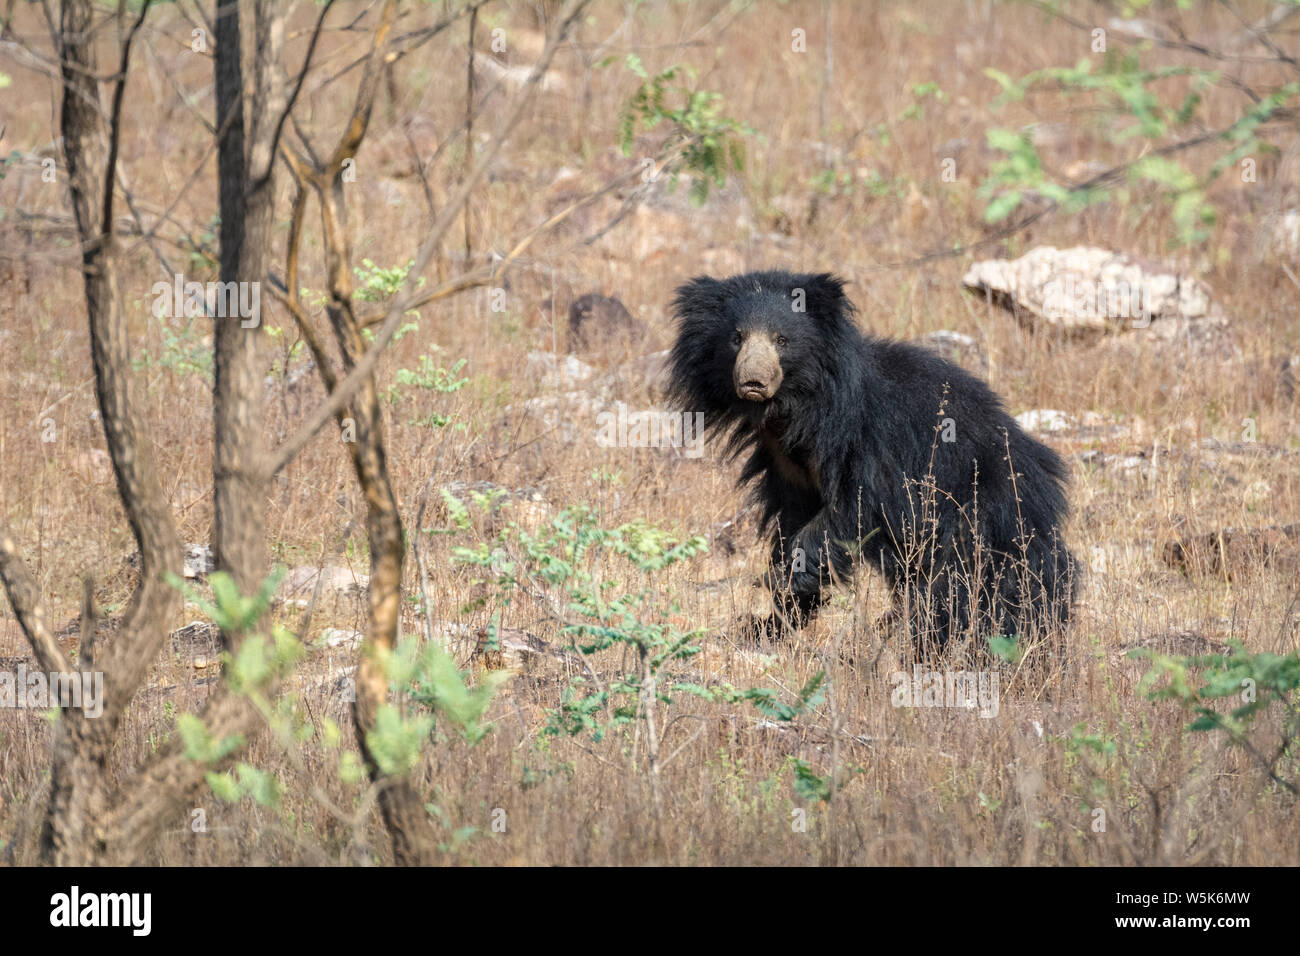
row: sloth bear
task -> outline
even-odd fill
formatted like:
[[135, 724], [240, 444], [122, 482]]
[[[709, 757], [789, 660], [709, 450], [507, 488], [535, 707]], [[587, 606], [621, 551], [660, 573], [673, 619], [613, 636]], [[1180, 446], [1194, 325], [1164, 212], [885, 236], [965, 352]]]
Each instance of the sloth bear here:
[[1067, 511], [1065, 466], [1053, 451], [1024, 433], [986, 384], [926, 349], [864, 335], [853, 323], [854, 309], [836, 275], [766, 271], [719, 279], [698, 276], [677, 289], [673, 305], [680, 326], [670, 360], [670, 397], [682, 410], [703, 412], [708, 435], [725, 440], [729, 458], [747, 456], [739, 482], [752, 483], [764, 530], [772, 535], [772, 567], [763, 578], [775, 598], [776, 614], [758, 627], [775, 633], [804, 624], [825, 600], [826, 586], [849, 577], [858, 555], [884, 573], [922, 651], [939, 650], [952, 637], [1012, 635], [1027, 639], [1066, 622], [1073, 593], [1074, 562], [1059, 535]]

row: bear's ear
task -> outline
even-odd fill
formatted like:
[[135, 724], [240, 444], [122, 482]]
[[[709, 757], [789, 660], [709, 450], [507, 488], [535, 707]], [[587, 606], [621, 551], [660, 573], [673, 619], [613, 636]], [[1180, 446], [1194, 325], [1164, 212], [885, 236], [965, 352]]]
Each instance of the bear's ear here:
[[827, 320], [839, 320], [845, 318], [854, 311], [854, 307], [844, 292], [845, 280], [831, 273], [823, 273], [808, 276], [805, 282], [809, 313], [815, 317]]
[[721, 311], [727, 295], [726, 287], [722, 282], [707, 276], [696, 276], [676, 289], [673, 304], [674, 311], [680, 316], [708, 314]]

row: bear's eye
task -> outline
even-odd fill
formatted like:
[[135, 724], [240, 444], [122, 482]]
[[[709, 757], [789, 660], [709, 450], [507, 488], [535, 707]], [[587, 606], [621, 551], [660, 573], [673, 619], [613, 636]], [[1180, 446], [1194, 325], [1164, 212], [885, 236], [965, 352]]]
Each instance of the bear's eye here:
[[742, 333], [737, 329], [733, 334], [732, 338], [733, 344], [738, 345], [742, 344], [743, 337]]
[[786, 337], [782, 336], [777, 336], [775, 341], [777, 345], [783, 347], [787, 345], [787, 341]]

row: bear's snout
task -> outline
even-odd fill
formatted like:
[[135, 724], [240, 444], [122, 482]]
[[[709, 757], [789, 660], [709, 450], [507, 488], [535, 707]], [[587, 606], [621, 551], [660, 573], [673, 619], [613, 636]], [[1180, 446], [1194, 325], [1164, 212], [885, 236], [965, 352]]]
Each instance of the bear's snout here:
[[768, 400], [774, 396], [782, 383], [783, 375], [778, 351], [769, 336], [757, 334], [746, 337], [737, 356], [733, 371], [734, 383], [737, 395], [744, 400], [759, 402]]

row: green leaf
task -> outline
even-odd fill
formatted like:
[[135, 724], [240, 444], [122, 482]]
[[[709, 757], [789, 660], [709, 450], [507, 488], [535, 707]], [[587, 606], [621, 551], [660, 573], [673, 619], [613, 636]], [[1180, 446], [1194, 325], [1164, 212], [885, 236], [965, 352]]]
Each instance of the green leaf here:
[[1009, 153], [1017, 153], [1022, 151], [1026, 145], [1031, 145], [1029, 139], [1022, 133], [1002, 128], [992, 128], [986, 131], [986, 138], [989, 146], [994, 149]]
[[338, 724], [328, 717], [322, 718], [322, 743], [328, 748], [332, 749], [337, 747], [341, 739], [341, 732]]
[[986, 68], [983, 72], [985, 76], [995, 81], [1000, 87], [1002, 91], [1002, 98], [1009, 100], [1018, 100], [1023, 98], [1024, 93], [1019, 87], [1007, 74], [993, 68]]
[[229, 674], [232, 685], [237, 692], [243, 692], [260, 687], [269, 680], [273, 672], [272, 664], [267, 654], [266, 642], [259, 634], [246, 638], [238, 649], [231, 664]]
[[831, 792], [830, 781], [815, 774], [806, 762], [797, 758], [790, 758], [794, 772], [793, 783], [795, 791], [802, 799], [810, 801], [826, 801], [830, 799]]
[[1015, 638], [1002, 635], [997, 635], [990, 638], [990, 649], [995, 656], [1009, 663], [1016, 663], [1021, 659], [1023, 652]]
[[433, 727], [433, 715], [421, 714], [404, 719], [398, 709], [390, 704], [384, 704], [378, 710], [374, 727], [366, 733], [367, 744], [379, 769], [387, 776], [402, 776], [413, 770], [419, 759], [423, 744]]
[[806, 713], [824, 704], [826, 690], [825, 686], [826, 680], [826, 675], [824, 671], [819, 671], [808, 681], [800, 691], [799, 696], [800, 705], [799, 712]]
[[671, 686], [674, 692], [682, 692], [689, 693], [707, 700], [711, 701], [715, 699], [713, 693], [705, 686], [694, 683], [676, 683]]
[[355, 784], [365, 779], [366, 773], [356, 753], [350, 750], [341, 752], [339, 760], [339, 774], [341, 781], [347, 784]]
[[230, 803], [238, 802], [242, 796], [240, 786], [229, 773], [208, 772], [205, 776], [206, 781], [216, 796], [225, 802]]
[[279, 790], [278, 781], [270, 772], [260, 770], [248, 764], [241, 762], [237, 768], [238, 777], [243, 792], [250, 796], [260, 805], [266, 807], [275, 806], [279, 800]]
[[186, 758], [197, 763], [210, 763], [220, 760], [243, 745], [243, 735], [230, 735], [218, 742], [213, 738], [200, 718], [195, 715], [186, 713], [178, 716], [176, 722], [177, 730], [181, 738]]
[[985, 221], [989, 223], [999, 222], [1006, 218], [1019, 207], [1022, 197], [1021, 191], [1012, 191], [1000, 195], [994, 198], [985, 209], [984, 216]]

